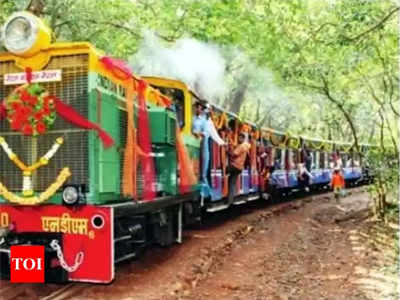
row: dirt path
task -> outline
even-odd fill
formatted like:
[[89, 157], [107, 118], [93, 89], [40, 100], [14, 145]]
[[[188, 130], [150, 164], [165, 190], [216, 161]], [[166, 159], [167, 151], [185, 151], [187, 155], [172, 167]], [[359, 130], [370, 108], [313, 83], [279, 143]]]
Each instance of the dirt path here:
[[[383, 260], [378, 261], [376, 257], [382, 256], [382, 249], [370, 250], [365, 239], [375, 224], [367, 221], [368, 196], [358, 190], [337, 205], [330, 195], [321, 195], [304, 200], [270, 206], [260, 203], [251, 206], [238, 208], [231, 212], [216, 215], [209, 221], [207, 226], [186, 232], [184, 244], [170, 249], [156, 249], [149, 252], [141, 262], [131, 263], [120, 268], [116, 281], [112, 286], [94, 287], [86, 291], [81, 299], [98, 297], [104, 299], [115, 297], [125, 299], [304, 299], [397, 299], [395, 295], [397, 281], [395, 277], [385, 275], [382, 269]], [[373, 263], [377, 264], [374, 271]]]
[[341, 201], [339, 205], [328, 194], [271, 206], [264, 202], [259, 202], [215, 215], [208, 220], [205, 226], [186, 231], [184, 243], [167, 249], [158, 248], [150, 250], [140, 261], [127, 263], [117, 268], [116, 279], [110, 286], [86, 285], [80, 294], [73, 296], [72, 299], [128, 299], [152, 300], [164, 299], [168, 300], [183, 299], [193, 300], [208, 299], [339, 299], [398, 299], [396, 293], [397, 285], [396, 270], [393, 266], [396, 256], [396, 249], [387, 239], [389, 234], [396, 234], [397, 226], [388, 227], [382, 232], [382, 227], [368, 218], [368, 196], [359, 189]]

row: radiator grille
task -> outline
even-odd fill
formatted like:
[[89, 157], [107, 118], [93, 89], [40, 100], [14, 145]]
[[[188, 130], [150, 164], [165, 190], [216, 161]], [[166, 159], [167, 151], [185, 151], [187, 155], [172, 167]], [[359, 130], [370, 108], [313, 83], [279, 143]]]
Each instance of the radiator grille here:
[[[65, 121], [58, 116], [50, 131], [44, 135], [34, 138], [24, 136], [10, 129], [8, 121], [4, 120], [0, 122], [0, 135], [4, 137], [11, 148], [26, 165], [31, 165], [40, 159], [52, 146], [58, 136], [64, 137], [64, 143], [48, 165], [40, 168], [33, 174], [33, 187], [35, 191], [43, 191], [55, 180], [62, 168], [69, 167], [72, 174], [68, 182], [73, 183], [85, 184], [89, 190], [88, 161], [88, 132], [77, 127]], [[83, 116], [88, 117], [88, 54], [73, 55], [52, 57], [48, 65], [45, 69], [49, 70], [62, 69], [62, 81], [56, 82], [40, 83], [46, 90], [74, 108]], [[11, 191], [20, 191], [22, 187], [22, 173], [7, 157], [4, 151], [0, 150], [0, 179]], [[18, 73], [22, 71], [11, 61], [7, 62], [0, 62], [0, 100], [8, 96], [16, 86], [4, 86], [2, 77], [7, 73]]]

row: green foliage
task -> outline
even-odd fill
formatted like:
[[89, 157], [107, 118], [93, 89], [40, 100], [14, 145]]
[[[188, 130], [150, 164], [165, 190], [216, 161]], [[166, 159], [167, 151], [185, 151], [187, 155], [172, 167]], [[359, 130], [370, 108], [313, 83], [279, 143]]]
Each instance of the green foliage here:
[[398, 215], [398, 206], [397, 204], [399, 196], [399, 163], [398, 159], [393, 148], [384, 151], [380, 148], [377, 147], [370, 150], [365, 158], [374, 177], [373, 185], [368, 186], [368, 190], [371, 196], [375, 201], [375, 210], [378, 216], [384, 217], [388, 212], [389, 215]]
[[[390, 147], [398, 148], [398, 137], [396, 133], [396, 120], [399, 115], [398, 46], [399, 33], [396, 18], [400, 9], [394, 1], [344, 0], [329, 1], [325, 0], [214, 0], [202, 1], [184, 0], [180, 1], [162, 0], [109, 0], [105, 1], [85, 0], [37, 0], [29, 1], [0, 0], [0, 22], [13, 12], [34, 3], [45, 4], [34, 12], [44, 17], [53, 30], [55, 40], [89, 41], [107, 53], [119, 57], [128, 58], [138, 51], [145, 30], [151, 30], [167, 44], [183, 37], [191, 37], [220, 46], [227, 62], [227, 80], [229, 93], [218, 102], [259, 124], [310, 136], [338, 140], [379, 144], [381, 148]], [[264, 74], [272, 74], [272, 80]]]

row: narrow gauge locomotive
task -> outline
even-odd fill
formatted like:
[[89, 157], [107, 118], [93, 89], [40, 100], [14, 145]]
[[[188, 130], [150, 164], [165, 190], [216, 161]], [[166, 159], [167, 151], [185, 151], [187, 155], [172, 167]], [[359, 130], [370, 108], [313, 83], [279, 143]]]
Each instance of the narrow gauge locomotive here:
[[[169, 245], [182, 240], [182, 227], [200, 219], [202, 210], [212, 212], [228, 208], [226, 197], [229, 189], [226, 171], [228, 157], [225, 147], [221, 147], [211, 141], [204, 149], [200, 148], [201, 140], [192, 134], [193, 104], [204, 102], [181, 81], [153, 77], [141, 78], [132, 74], [123, 62], [103, 55], [89, 43], [51, 43], [51, 32], [40, 19], [24, 11], [10, 16], [3, 29], [3, 40], [8, 52], [0, 53], [0, 99], [4, 99], [0, 106], [0, 261], [2, 278], [10, 279], [10, 247], [14, 245], [43, 245], [45, 249], [45, 281], [50, 282], [77, 281], [107, 283], [113, 281], [115, 263], [136, 257], [150, 244]], [[313, 177], [311, 188], [327, 188], [331, 175], [330, 159], [340, 159], [344, 162], [343, 169], [347, 184], [357, 184], [368, 178], [362, 174], [360, 154], [353, 152], [350, 144], [308, 139], [269, 129], [261, 129], [214, 105], [211, 118], [216, 129], [230, 128], [230, 139], [234, 144], [239, 132], [245, 132], [250, 139], [251, 148], [246, 167], [238, 179], [234, 205], [262, 198], [273, 193], [287, 193], [299, 189], [297, 163], [308, 159]], [[268, 153], [269, 181], [257, 161], [261, 151]], [[200, 182], [197, 178], [206, 167], [208, 182]], [[208, 165], [201, 166], [202, 158], [206, 153], [210, 158]]]

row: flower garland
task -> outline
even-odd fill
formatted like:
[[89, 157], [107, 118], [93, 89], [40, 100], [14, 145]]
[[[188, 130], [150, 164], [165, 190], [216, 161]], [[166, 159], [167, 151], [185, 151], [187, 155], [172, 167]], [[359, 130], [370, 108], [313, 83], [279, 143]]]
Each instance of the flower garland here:
[[351, 144], [347, 147], [346, 148], [346, 144], [339, 144], [338, 147], [338, 149], [346, 153], [350, 152], [350, 151], [353, 147], [353, 145]]
[[224, 127], [224, 126], [228, 126], [228, 120], [227, 116], [225, 112], [223, 112], [219, 117], [218, 115], [214, 113], [213, 112], [211, 117], [214, 124], [217, 129], [220, 129]]
[[270, 140], [273, 145], [276, 146], [282, 147], [285, 146], [288, 140], [289, 136], [285, 134], [280, 138], [272, 132], [270, 132]]
[[308, 140], [310, 141], [306, 141], [308, 142], [306, 143], [308, 147], [316, 150], [321, 150], [324, 146], [324, 142], [322, 141], [314, 141]]
[[18, 168], [20, 168], [23, 173], [23, 183], [22, 194], [26, 197], [31, 196], [35, 193], [32, 189], [32, 179], [31, 181], [32, 172], [41, 167], [47, 165], [50, 160], [56, 153], [60, 147], [63, 143], [63, 138], [57, 138], [56, 141], [51, 148], [45, 155], [41, 157], [39, 161], [34, 164], [30, 166], [26, 166], [11, 149], [8, 144], [3, 137], [0, 136], [0, 145], [11, 161], [13, 161]]
[[30, 136], [36, 136], [47, 133], [46, 132], [54, 122], [56, 117], [55, 106], [53, 99], [39, 84], [25, 84], [15, 89], [5, 100], [6, 117], [10, 123], [11, 130], [19, 131], [25, 135]]
[[291, 136], [289, 139], [288, 146], [295, 149], [299, 149], [300, 147], [300, 139], [297, 137]]
[[333, 144], [329, 142], [327, 142], [324, 144], [324, 148], [323, 146], [324, 151], [328, 152], [332, 152], [333, 150]]
[[270, 140], [271, 134], [269, 131], [262, 131], [262, 135], [261, 133], [263, 139], [268, 140], [266, 141]]
[[59, 188], [61, 188], [64, 183], [71, 175], [69, 168], [64, 168], [57, 177], [56, 181], [51, 184], [45, 191], [38, 196], [28, 197], [21, 197], [11, 192], [0, 182], [0, 195], [10, 202], [15, 203], [22, 205], [34, 205], [42, 203], [48, 199], [56, 193]]
[[17, 130], [28, 136], [35, 136], [46, 133], [55, 120], [56, 113], [66, 121], [82, 128], [96, 131], [105, 148], [111, 147], [114, 143], [113, 138], [97, 124], [88, 120], [73, 108], [54, 96], [48, 94], [38, 83], [32, 84], [28, 83], [17, 88], [7, 97], [5, 101], [0, 102], [0, 122], [3, 118], [7, 117], [13, 130]]

